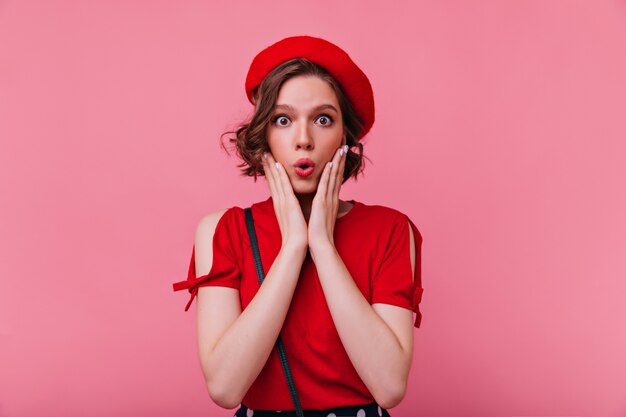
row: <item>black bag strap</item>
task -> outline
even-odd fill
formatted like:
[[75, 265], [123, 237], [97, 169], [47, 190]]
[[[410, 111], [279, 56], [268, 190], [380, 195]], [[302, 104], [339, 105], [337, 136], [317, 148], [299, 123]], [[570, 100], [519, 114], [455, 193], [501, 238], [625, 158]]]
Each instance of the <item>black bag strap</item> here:
[[[296, 413], [298, 417], [304, 417], [296, 390], [295, 384], [287, 360], [286, 353], [279, 333], [276, 344], [278, 349], [280, 359], [289, 387], [292, 399], [295, 407]], [[259, 282], [261, 285], [264, 279], [264, 274], [259, 251], [257, 239], [254, 227], [254, 223], [250, 206], [244, 209], [246, 220], [246, 225], [254, 257], [254, 261]]]

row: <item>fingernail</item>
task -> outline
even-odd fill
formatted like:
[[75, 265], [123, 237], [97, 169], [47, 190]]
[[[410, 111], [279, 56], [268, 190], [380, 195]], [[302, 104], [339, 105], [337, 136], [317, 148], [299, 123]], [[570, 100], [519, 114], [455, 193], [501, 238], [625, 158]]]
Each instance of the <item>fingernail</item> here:
[[275, 167], [278, 168], [279, 166], [279, 162], [275, 162]]
[[333, 162], [334, 161], [330, 161], [329, 165], [329, 169], [330, 167], [332, 170]]
[[347, 144], [344, 146], [344, 153], [345, 153], [347, 154], [349, 147]]
[[267, 159], [267, 152], [264, 152], [263, 155], [264, 159]]
[[342, 156], [344, 152], [344, 148], [342, 148], [339, 153], [340, 156]]

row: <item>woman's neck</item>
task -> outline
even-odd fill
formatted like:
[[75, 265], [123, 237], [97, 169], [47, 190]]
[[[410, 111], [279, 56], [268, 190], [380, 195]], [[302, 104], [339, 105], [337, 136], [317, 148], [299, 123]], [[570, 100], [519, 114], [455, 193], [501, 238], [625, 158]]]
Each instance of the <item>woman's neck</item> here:
[[303, 215], [307, 223], [308, 223], [310, 216], [312, 206], [312, 202], [315, 195], [316, 194], [296, 194], [296, 198], [297, 198], [300, 204]]
[[[313, 198], [315, 197], [315, 194], [295, 194], [300, 204], [303, 215], [307, 223], [308, 223], [310, 217], [312, 205]], [[339, 202], [337, 217], [339, 217], [344, 214], [345, 211], [348, 211], [351, 206], [352, 205], [340, 199]]]

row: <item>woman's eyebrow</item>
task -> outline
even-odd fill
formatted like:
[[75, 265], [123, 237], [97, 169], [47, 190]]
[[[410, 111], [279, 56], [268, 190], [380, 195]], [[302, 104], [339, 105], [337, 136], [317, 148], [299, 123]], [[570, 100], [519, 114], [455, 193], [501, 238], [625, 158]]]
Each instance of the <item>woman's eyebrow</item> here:
[[[317, 111], [326, 109], [330, 109], [338, 113], [338, 111], [333, 105], [329, 104], [321, 104], [312, 109], [314, 110], [312, 111]], [[296, 113], [296, 109], [292, 106], [287, 104], [277, 104], [276, 106], [275, 104], [275, 109], [284, 109], [289, 110]]]

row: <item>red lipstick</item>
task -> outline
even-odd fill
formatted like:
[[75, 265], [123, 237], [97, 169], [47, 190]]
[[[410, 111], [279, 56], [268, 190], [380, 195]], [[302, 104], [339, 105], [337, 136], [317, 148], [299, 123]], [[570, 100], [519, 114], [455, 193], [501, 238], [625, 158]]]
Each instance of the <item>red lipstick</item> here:
[[308, 158], [301, 158], [294, 163], [295, 171], [298, 176], [303, 177], [308, 177], [313, 173], [315, 165], [313, 161]]

